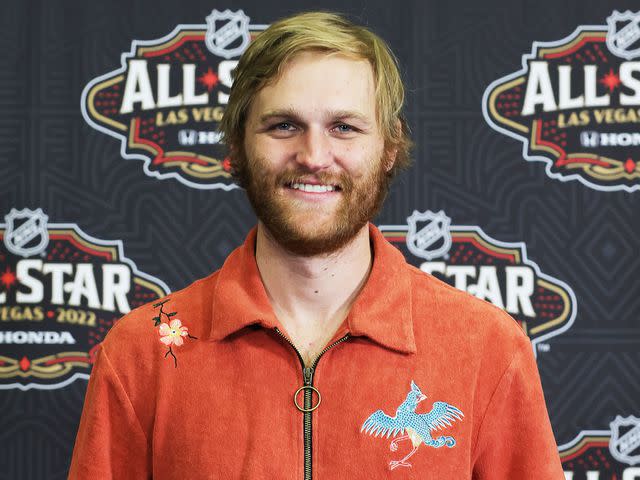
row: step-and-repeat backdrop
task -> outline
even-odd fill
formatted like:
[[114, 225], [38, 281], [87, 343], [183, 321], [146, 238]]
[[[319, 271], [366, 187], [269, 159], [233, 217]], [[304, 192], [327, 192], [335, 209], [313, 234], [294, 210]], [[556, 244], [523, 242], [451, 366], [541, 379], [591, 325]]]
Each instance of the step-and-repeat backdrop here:
[[116, 320], [133, 308], [181, 288], [216, 269], [256, 222], [244, 194], [233, 182], [216, 127], [225, 110], [234, 67], [246, 45], [275, 19], [304, 9], [339, 10], [387, 39], [399, 58], [408, 91], [406, 112], [416, 145], [414, 167], [398, 179], [376, 223], [412, 264], [509, 312], [528, 334], [536, 354], [550, 415], [567, 479], [640, 479], [640, 16], [633, 2], [600, 1], [474, 2], [303, 1], [93, 2], [45, 0], [5, 3], [0, 8], [0, 387], [0, 479], [65, 479], [96, 347]]

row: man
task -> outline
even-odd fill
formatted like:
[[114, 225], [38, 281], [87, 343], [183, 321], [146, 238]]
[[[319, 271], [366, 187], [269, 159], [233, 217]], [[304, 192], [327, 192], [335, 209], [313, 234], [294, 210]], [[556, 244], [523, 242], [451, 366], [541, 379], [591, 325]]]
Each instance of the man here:
[[69, 478], [308, 478], [559, 479], [563, 476], [529, 340], [506, 313], [412, 268], [369, 222], [380, 208], [391, 178], [408, 163], [409, 139], [401, 113], [403, 89], [393, 55], [376, 35], [333, 14], [309, 13], [282, 20], [261, 33], [241, 58], [221, 129], [230, 148], [233, 169], [257, 213], [259, 224], [219, 271], [155, 303], [140, 307], [118, 321], [102, 344], [91, 376]]

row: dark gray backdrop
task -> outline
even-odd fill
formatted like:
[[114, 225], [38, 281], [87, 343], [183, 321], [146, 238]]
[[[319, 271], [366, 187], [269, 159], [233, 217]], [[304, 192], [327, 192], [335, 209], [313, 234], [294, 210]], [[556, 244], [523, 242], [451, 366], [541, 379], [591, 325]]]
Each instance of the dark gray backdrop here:
[[[481, 113], [483, 91], [494, 80], [520, 68], [521, 55], [530, 51], [533, 40], [558, 41], [582, 24], [602, 24], [611, 11], [637, 7], [635, 2], [572, 1], [544, 0], [502, 3], [439, 1], [388, 2], [375, 0], [357, 1], [204, 2], [134, 1], [87, 2], [47, 1], [2, 2], [0, 13], [0, 211], [3, 215], [13, 208], [42, 208], [52, 222], [74, 222], [96, 238], [122, 239], [126, 255], [142, 270], [165, 281], [175, 291], [218, 267], [256, 221], [242, 190], [194, 190], [174, 180], [158, 180], [145, 175], [140, 161], [124, 161], [120, 154], [120, 142], [89, 127], [79, 109], [81, 91], [90, 80], [118, 67], [121, 53], [130, 49], [132, 39], [159, 39], [181, 23], [202, 23], [212, 9], [243, 9], [255, 23], [265, 23], [301, 9], [329, 9], [347, 13], [388, 40], [400, 60], [408, 90], [406, 113], [416, 142], [415, 167], [398, 179], [376, 224], [402, 224], [414, 209], [445, 210], [457, 224], [478, 225], [495, 239], [526, 243], [528, 252], [545, 273], [568, 283], [576, 294], [579, 311], [573, 327], [548, 342], [550, 350], [537, 356], [553, 428], [559, 445], [570, 441], [582, 430], [606, 430], [615, 415], [640, 415], [640, 293], [638, 249], [640, 193], [600, 192], [576, 182], [561, 182], [548, 178], [541, 163], [524, 162], [521, 143], [489, 128]], [[79, 380], [59, 390], [0, 390], [0, 479], [66, 478], [87, 381]]]

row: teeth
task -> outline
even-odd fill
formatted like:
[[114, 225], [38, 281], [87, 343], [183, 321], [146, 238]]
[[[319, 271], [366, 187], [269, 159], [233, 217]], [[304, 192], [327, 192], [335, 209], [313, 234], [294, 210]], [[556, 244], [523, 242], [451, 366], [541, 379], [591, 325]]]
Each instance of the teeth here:
[[330, 192], [335, 190], [335, 187], [332, 185], [315, 185], [299, 183], [292, 183], [291, 188], [307, 192], [318, 193]]

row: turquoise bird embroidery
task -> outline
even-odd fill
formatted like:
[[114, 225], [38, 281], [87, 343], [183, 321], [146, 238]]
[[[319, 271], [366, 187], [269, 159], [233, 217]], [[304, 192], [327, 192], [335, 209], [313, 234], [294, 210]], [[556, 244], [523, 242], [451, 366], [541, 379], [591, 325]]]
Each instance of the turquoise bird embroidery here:
[[[379, 410], [372, 414], [362, 425], [361, 431], [377, 437], [393, 437], [390, 446], [390, 451], [397, 451], [399, 442], [410, 439], [413, 446], [412, 451], [400, 460], [390, 462], [388, 467], [392, 470], [399, 466], [412, 467], [407, 461], [417, 450], [421, 443], [434, 448], [445, 446], [452, 448], [457, 443], [452, 436], [440, 436], [434, 439], [431, 435], [433, 431], [448, 427], [457, 420], [462, 420], [463, 414], [459, 409], [445, 402], [434, 402], [432, 409], [429, 413], [419, 414], [415, 412], [419, 403], [427, 398], [412, 380], [410, 391], [405, 400], [396, 410], [396, 415], [392, 417]], [[399, 438], [394, 438], [399, 434], [402, 434]]]

